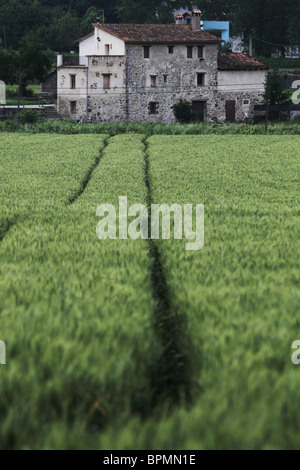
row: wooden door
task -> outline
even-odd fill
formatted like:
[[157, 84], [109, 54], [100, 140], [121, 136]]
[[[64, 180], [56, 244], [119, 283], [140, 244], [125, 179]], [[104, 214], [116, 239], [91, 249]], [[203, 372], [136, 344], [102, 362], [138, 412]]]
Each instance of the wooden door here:
[[205, 119], [206, 102], [204, 101], [192, 101], [192, 111], [195, 113], [197, 122], [198, 121], [202, 121], [202, 123]]
[[233, 122], [235, 121], [236, 117], [236, 104], [235, 100], [227, 100], [225, 104], [226, 116], [226, 121]]

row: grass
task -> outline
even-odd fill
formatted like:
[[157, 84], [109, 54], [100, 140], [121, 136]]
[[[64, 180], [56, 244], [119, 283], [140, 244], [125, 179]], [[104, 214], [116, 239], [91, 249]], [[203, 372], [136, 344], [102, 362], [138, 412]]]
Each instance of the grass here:
[[[36, 84], [29, 84], [28, 86], [27, 84], [27, 89], [32, 91], [35, 95], [36, 94], [40, 93], [40, 86]], [[6, 85], [6, 90], [9, 95], [9, 93], [13, 93], [17, 94], [18, 92], [18, 85]]]
[[[190, 358], [195, 381], [194, 404], [189, 410], [180, 409], [156, 427], [154, 446], [177, 446], [181, 448], [226, 449], [298, 448], [298, 424], [300, 416], [295, 403], [295, 392], [300, 386], [299, 370], [291, 363], [291, 344], [299, 335], [298, 311], [300, 306], [299, 285], [299, 266], [300, 252], [298, 240], [300, 234], [299, 215], [300, 203], [298, 182], [300, 141], [298, 137], [223, 136], [183, 137], [154, 136], [149, 139], [150, 173], [154, 203], [205, 203], [205, 246], [200, 252], [185, 252], [185, 240], [158, 241], [172, 297], [173, 310], [179, 315], [187, 315], [187, 331], [182, 329], [182, 335], [187, 335], [194, 351]], [[139, 439], [151, 432], [147, 426]]]
[[[96, 231], [96, 207], [103, 202], [117, 203], [119, 191], [127, 195], [130, 203], [145, 200], [143, 149], [140, 137], [113, 138], [105, 148], [106, 136], [67, 137], [63, 136], [20, 136], [12, 140], [9, 134], [1, 139], [1, 220], [6, 222], [0, 247], [1, 265], [0, 269], [1, 297], [0, 307], [1, 335], [7, 346], [7, 366], [1, 368], [0, 393], [0, 448], [33, 448], [50, 445], [52, 432], [58, 428], [64, 435], [57, 447], [88, 447], [90, 434], [105, 428], [107, 422], [123, 419], [137, 407], [147, 376], [145, 369], [150, 356], [152, 299], [150, 281], [150, 263], [147, 247], [143, 242], [115, 242], [97, 240]], [[95, 168], [85, 191], [81, 194], [81, 187], [91, 167]], [[78, 440], [71, 445], [68, 439], [74, 429]], [[95, 167], [100, 151], [101, 164]], [[129, 176], [124, 180], [124, 167]]]
[[[20, 106], [26, 105], [49, 104], [53, 104], [55, 100], [40, 100], [39, 97], [40, 90], [40, 86], [36, 84], [28, 84], [27, 89], [31, 94], [32, 96], [21, 97], [20, 102]], [[6, 106], [18, 106], [18, 85], [6, 85]]]
[[[54, 102], [49, 100], [40, 100], [37, 98], [35, 99], [31, 97], [25, 97], [20, 100], [20, 108], [22, 108], [25, 104], [25, 106], [34, 105], [42, 105], [40, 106], [47, 104], [54, 104]], [[18, 104], [18, 99], [13, 98], [9, 98], [7, 99], [6, 100], [6, 106], [17, 106]]]
[[[298, 136], [222, 135], [111, 135], [2, 134], [0, 157], [0, 284], [0, 339], [7, 343], [7, 366], [0, 366], [0, 448], [5, 449], [277, 449], [297, 449], [299, 413], [297, 403], [300, 380], [297, 367], [291, 363], [291, 343], [299, 337], [299, 215], [300, 207], [298, 175], [300, 142]], [[205, 204], [205, 243], [202, 251], [185, 251], [186, 240], [98, 240], [96, 209], [102, 202], [117, 206], [119, 195], [127, 195], [129, 203]], [[176, 397], [170, 405], [169, 394]]]
[[[78, 123], [66, 120], [45, 120], [39, 121], [35, 124], [28, 124], [20, 125], [18, 130], [15, 120], [0, 121], [0, 132], [14, 132], [34, 134], [44, 133], [67, 134], [107, 134], [111, 136], [122, 134], [142, 134], [147, 136], [156, 135], [265, 135], [265, 124], [256, 125], [240, 123], [233, 124], [207, 123], [208, 122], [200, 123], [182, 124], [176, 123], [168, 124], [156, 123], [128, 123], [124, 122], [118, 123], [103, 123], [96, 124]], [[299, 119], [293, 122], [283, 123], [269, 122], [268, 134], [272, 135], [300, 135], [300, 128]]]

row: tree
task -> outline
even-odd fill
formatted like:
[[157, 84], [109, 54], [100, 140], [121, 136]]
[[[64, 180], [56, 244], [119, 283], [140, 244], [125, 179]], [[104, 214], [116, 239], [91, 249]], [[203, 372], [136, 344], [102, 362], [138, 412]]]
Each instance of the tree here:
[[17, 81], [18, 74], [17, 69], [17, 52], [12, 50], [7, 50], [0, 48], [0, 80], [4, 81], [7, 84], [14, 85]]
[[42, 26], [48, 24], [48, 16], [43, 13], [43, 9], [40, 3], [36, 0], [6, 0], [5, 2], [0, 0], [0, 33], [6, 48], [12, 48], [17, 49], [20, 40], [28, 31], [36, 30]]
[[[48, 43], [53, 50], [60, 52], [69, 52], [74, 49], [74, 41], [82, 35], [82, 31], [79, 19], [71, 12], [68, 12], [63, 14], [53, 23], [49, 29], [48, 34]], [[92, 29], [90, 28], [88, 32]]]
[[266, 102], [270, 105], [281, 105], [288, 104], [291, 99], [290, 92], [286, 88], [286, 84], [284, 78], [280, 75], [278, 71], [273, 71], [268, 74], [265, 84], [265, 91], [263, 95]]
[[291, 44], [290, 39], [291, 34], [290, 30], [291, 18], [295, 18], [293, 29], [299, 29], [300, 9], [297, 12], [297, 4], [292, 0], [249, 0], [246, 2], [243, 0], [236, 0], [237, 4], [236, 12], [233, 16], [233, 28], [235, 32], [244, 31], [246, 39], [251, 33], [254, 37], [253, 42], [253, 46], [256, 54], [261, 56], [270, 57], [271, 53], [280, 50], [283, 56], [285, 52], [284, 46]]
[[212, 21], [213, 20], [220, 21], [233, 20], [233, 16], [236, 14], [237, 2], [236, 0], [202, 0], [199, 6], [202, 12], [203, 19]]
[[174, 21], [173, 10], [182, 7], [192, 7], [193, 2], [189, 1], [171, 0], [118, 0], [117, 5], [117, 10], [119, 18], [122, 23], [134, 23], [138, 24], [151, 23], [173, 23]]
[[52, 63], [46, 54], [45, 54], [43, 45], [38, 35], [34, 32], [30, 32], [24, 36], [20, 43], [19, 51], [15, 58], [16, 62], [16, 67], [19, 72], [19, 78], [21, 85], [21, 93], [25, 95], [27, 82], [36, 80], [40, 82], [44, 80], [52, 68]]
[[288, 32], [289, 40], [291, 45], [295, 45], [300, 44], [300, 30], [299, 26], [300, 20], [300, 5], [295, 2], [294, 9], [289, 12]]
[[[99, 15], [99, 11], [94, 7], [90, 7], [85, 13], [80, 25], [81, 29], [81, 34], [82, 36], [92, 31], [92, 23], [96, 23], [96, 19]], [[102, 21], [102, 15], [100, 16], [101, 20], [99, 21]]]
[[225, 42], [221, 44], [219, 44], [218, 49], [219, 52], [232, 52], [232, 46], [230, 42]]
[[105, 22], [110, 23], [174, 23], [173, 10], [182, 7], [191, 9], [192, 5], [197, 3], [202, 12], [202, 19], [207, 20], [226, 20], [230, 21], [231, 34], [245, 33], [246, 43], [249, 33], [253, 35], [253, 44], [256, 55], [270, 56], [272, 52], [280, 49], [284, 56], [284, 45], [297, 45], [300, 41], [300, 9], [299, 2], [292, 0], [203, 0], [198, 2], [186, 0], [70, 0], [0, 0], [0, 36], [3, 48], [17, 50], [21, 38], [29, 32], [33, 32], [39, 35], [47, 49], [54, 51], [69, 51], [74, 48], [73, 41], [91, 31], [91, 25], [100, 14], [99, 8], [104, 10]]

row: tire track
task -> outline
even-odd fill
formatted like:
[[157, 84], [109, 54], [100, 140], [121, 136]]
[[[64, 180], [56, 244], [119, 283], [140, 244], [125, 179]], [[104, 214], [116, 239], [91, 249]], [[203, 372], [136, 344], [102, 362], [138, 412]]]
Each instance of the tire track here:
[[6, 235], [14, 225], [16, 225], [18, 221], [18, 217], [16, 216], [14, 216], [10, 218], [5, 218], [1, 219], [0, 217], [0, 244]]
[[87, 173], [81, 183], [80, 189], [71, 197], [67, 203], [68, 206], [73, 204], [82, 194], [85, 190], [92, 176], [93, 171], [96, 169], [99, 164], [105, 150], [108, 145], [108, 142], [110, 138], [108, 135], [103, 141], [103, 146], [99, 152], [99, 154], [96, 158], [93, 164], [89, 169]]
[[[193, 384], [192, 380], [193, 374], [193, 367], [189, 358], [192, 348], [190, 341], [186, 334], [187, 328], [187, 319], [186, 315], [176, 311], [172, 302], [171, 294], [166, 275], [159, 248], [159, 243], [154, 241], [149, 237], [148, 241], [149, 253], [152, 262], [151, 277], [152, 290], [156, 305], [154, 316], [154, 331], [161, 350], [160, 354], [150, 366], [150, 385], [152, 397], [150, 409], [162, 404], [166, 404], [171, 407], [180, 403], [186, 403], [191, 402], [193, 393]], [[147, 137], [142, 140], [145, 146], [144, 154], [145, 156], [145, 182], [147, 190], [147, 202], [149, 218], [147, 227], [151, 227], [151, 208], [152, 198], [151, 179], [149, 169], [149, 153]]]

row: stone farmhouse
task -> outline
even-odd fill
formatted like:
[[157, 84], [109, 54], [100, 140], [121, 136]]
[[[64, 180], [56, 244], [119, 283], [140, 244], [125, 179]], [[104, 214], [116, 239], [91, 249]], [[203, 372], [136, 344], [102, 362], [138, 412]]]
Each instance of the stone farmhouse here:
[[172, 106], [181, 99], [191, 101], [195, 113], [199, 121], [219, 122], [240, 120], [252, 116], [254, 105], [261, 104], [267, 70], [267, 66], [256, 60], [241, 53], [217, 53], [221, 39], [201, 29], [201, 12], [197, 10], [193, 12], [191, 25], [175, 24], [93, 24], [94, 31], [79, 40], [79, 63], [75, 65], [64, 65], [62, 56], [58, 56], [57, 71], [57, 110], [63, 118], [89, 122], [114, 122], [118, 121], [161, 122], [168, 123], [174, 121]]

